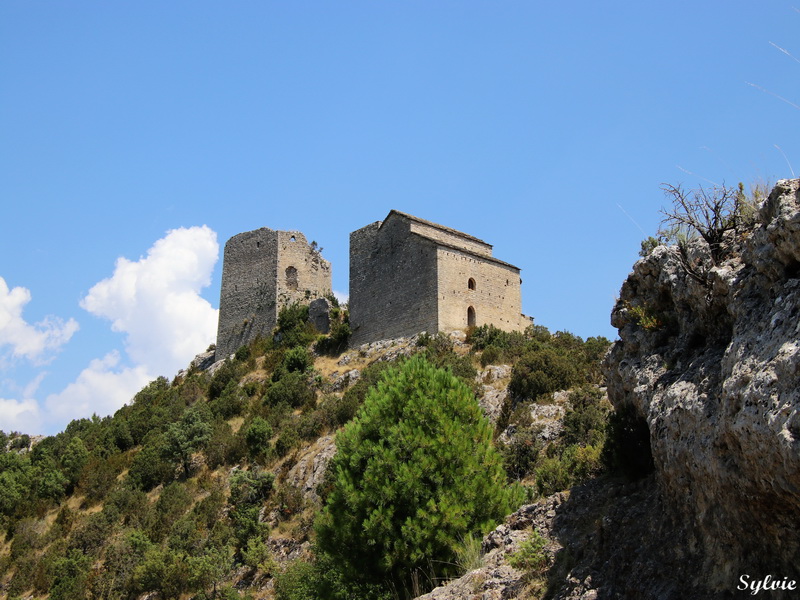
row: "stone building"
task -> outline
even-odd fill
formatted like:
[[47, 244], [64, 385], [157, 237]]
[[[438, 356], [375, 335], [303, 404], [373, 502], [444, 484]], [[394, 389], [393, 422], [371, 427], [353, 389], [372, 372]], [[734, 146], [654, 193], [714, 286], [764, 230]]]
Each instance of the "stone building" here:
[[532, 323], [530, 319], [521, 314], [521, 289], [520, 268], [492, 257], [492, 245], [467, 234], [392, 209], [384, 221], [377, 221], [350, 234], [350, 277], [349, 304], [352, 347], [372, 341], [412, 335], [422, 331], [433, 332], [463, 330], [472, 325], [492, 324], [505, 331], [521, 330]]
[[227, 358], [241, 346], [251, 342], [259, 335], [268, 336], [276, 325], [278, 312], [282, 307], [297, 301], [307, 302], [331, 293], [331, 267], [329, 262], [323, 259], [315, 244], [309, 244], [302, 233], [295, 231], [277, 231], [265, 228], [234, 235], [226, 244], [224, 251], [219, 317], [215, 360]]

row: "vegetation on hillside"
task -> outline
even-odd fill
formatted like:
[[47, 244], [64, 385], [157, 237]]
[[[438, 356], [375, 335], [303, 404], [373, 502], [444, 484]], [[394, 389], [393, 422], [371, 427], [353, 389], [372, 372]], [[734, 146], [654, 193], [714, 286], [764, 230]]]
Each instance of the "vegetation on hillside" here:
[[[468, 535], [485, 533], [522, 500], [516, 488], [507, 486], [500, 456], [492, 444], [492, 429], [478, 407], [470, 388], [449, 371], [436, 368], [419, 354], [396, 369], [390, 369], [377, 386], [371, 389], [360, 412], [336, 437], [337, 453], [332, 462], [333, 486], [316, 524], [318, 551], [327, 554], [347, 580], [377, 584], [386, 583], [392, 590], [412, 590], [418, 577], [428, 578], [432, 567], [441, 575], [452, 574], [459, 540]], [[429, 564], [433, 556], [438, 564]]]
[[[346, 310], [338, 311], [330, 336], [320, 337], [308, 322], [307, 310], [298, 305], [282, 310], [275, 335], [244, 347], [211, 374], [191, 368], [171, 382], [163, 378], [151, 382], [112, 417], [75, 420], [61, 433], [33, 443], [27, 435], [0, 433], [0, 596], [48, 596], [54, 600], [86, 598], [133, 599], [144, 593], [157, 593], [159, 598], [265, 597], [264, 584], [273, 577], [277, 598], [394, 598], [431, 587], [436, 577], [453, 575], [467, 544], [485, 533], [522, 499], [516, 481], [526, 485], [530, 496], [562, 489], [601, 471], [609, 408], [597, 387], [602, 381], [599, 362], [609, 342], [601, 337], [584, 340], [564, 332], [552, 334], [540, 326], [512, 335], [487, 326], [471, 330], [467, 345], [456, 348], [448, 336], [421, 336], [413, 358], [367, 365], [355, 383], [336, 393], [319, 370], [320, 355], [337, 354], [346, 342]], [[289, 482], [288, 473], [303, 451], [325, 435], [337, 433], [338, 450], [318, 491], [321, 502], [312, 501]], [[494, 433], [479, 412], [476, 396], [478, 367], [503, 363], [512, 365], [509, 399]], [[531, 408], [553, 401], [551, 392], [572, 387], [562, 433], [545, 443], [531, 420]], [[287, 540], [312, 543], [313, 552], [289, 565], [280, 550]]]

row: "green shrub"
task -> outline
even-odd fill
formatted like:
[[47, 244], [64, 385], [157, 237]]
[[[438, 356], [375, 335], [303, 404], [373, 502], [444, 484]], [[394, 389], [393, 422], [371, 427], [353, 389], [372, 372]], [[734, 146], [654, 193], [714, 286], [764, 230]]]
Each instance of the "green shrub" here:
[[284, 456], [294, 449], [299, 446], [301, 440], [298, 429], [297, 424], [293, 422], [292, 423], [282, 428], [275, 442], [275, 452], [278, 457], [282, 457]]
[[228, 419], [240, 415], [243, 411], [246, 405], [246, 399], [243, 390], [235, 379], [231, 379], [217, 396], [209, 401], [208, 406], [212, 414], [217, 417], [223, 419]]
[[337, 453], [333, 459], [334, 484], [316, 524], [318, 548], [330, 557], [348, 581], [368, 583], [391, 581], [397, 590], [409, 587], [413, 572], [428, 568], [430, 560], [442, 565], [442, 572], [452, 572], [459, 536], [486, 531], [520, 499], [518, 490], [507, 488], [500, 457], [491, 443], [492, 432], [469, 388], [450, 373], [434, 367], [418, 355], [396, 369], [389, 370], [377, 387], [370, 391], [360, 413], [336, 436]]
[[503, 355], [503, 351], [495, 345], [490, 345], [485, 347], [481, 355], [480, 360], [482, 367], [489, 365], [499, 364], [501, 362]]
[[440, 332], [434, 336], [420, 337], [417, 343], [425, 347], [424, 356], [435, 368], [448, 369], [456, 376], [465, 381], [471, 387], [477, 374], [472, 362], [471, 356], [463, 356], [454, 352], [454, 344], [451, 338], [445, 334]]
[[562, 435], [565, 444], [570, 445], [572, 444], [602, 446], [605, 439], [609, 411], [610, 407], [598, 388], [584, 386], [569, 393], [570, 408], [566, 412], [563, 421], [563, 428]]
[[230, 500], [231, 505], [235, 506], [244, 505], [254, 505], [263, 503], [270, 495], [272, 491], [275, 477], [272, 473], [261, 471], [249, 471], [237, 470], [231, 475], [230, 482], [230, 487], [231, 491]]
[[231, 477], [231, 492], [229, 500], [230, 507], [229, 514], [232, 525], [237, 547], [241, 550], [247, 548], [248, 542], [252, 538], [265, 537], [268, 532], [267, 524], [260, 522], [259, 515], [262, 507], [271, 494], [273, 489], [274, 475], [267, 472], [238, 470]]
[[234, 355], [234, 360], [242, 362], [246, 362], [251, 356], [251, 352], [249, 346], [245, 345], [237, 349]]
[[238, 435], [234, 435], [230, 425], [224, 421], [217, 421], [212, 426], [211, 436], [205, 448], [206, 461], [209, 468], [214, 469], [220, 466], [235, 464], [241, 460], [246, 454], [248, 450], [245, 442], [243, 432]]
[[320, 409], [326, 425], [332, 429], [336, 429], [346, 423], [354, 417], [359, 406], [357, 398], [353, 395], [346, 394], [341, 397], [331, 395], [326, 397], [322, 403]]
[[243, 563], [253, 569], [258, 569], [267, 573], [271, 574], [275, 568], [275, 562], [272, 556], [272, 553], [262, 537], [253, 537], [248, 540], [247, 545], [241, 552]]
[[282, 572], [276, 573], [275, 580], [276, 600], [306, 600], [310, 599], [339, 600], [395, 600], [397, 595], [377, 585], [354, 582], [345, 579], [336, 564], [326, 555], [318, 553], [312, 562], [298, 560], [291, 562]]
[[84, 495], [87, 502], [92, 503], [101, 501], [112, 488], [115, 484], [118, 471], [114, 464], [110, 459], [102, 460], [92, 459], [88, 464], [83, 473], [79, 486]]
[[501, 450], [504, 466], [510, 480], [521, 480], [532, 471], [542, 449], [543, 443], [540, 437], [541, 427], [530, 427], [517, 431], [510, 443], [504, 446]]
[[85, 596], [85, 585], [89, 573], [90, 559], [77, 550], [71, 550], [67, 555], [55, 562], [54, 567], [55, 576], [49, 591], [51, 600], [82, 600]]
[[284, 375], [277, 381], [271, 384], [265, 396], [266, 402], [271, 406], [275, 406], [281, 403], [285, 403], [294, 408], [298, 408], [313, 400], [315, 396], [315, 392], [309, 384], [305, 375], [299, 372], [289, 372]]
[[299, 420], [297, 427], [298, 436], [303, 440], [309, 441], [317, 439], [324, 429], [326, 422], [326, 416], [323, 410], [313, 410], [302, 415]]
[[141, 449], [134, 457], [128, 475], [129, 480], [135, 487], [148, 492], [157, 485], [172, 478], [174, 474], [174, 465], [164, 459], [164, 442], [163, 435], [153, 435], [146, 440]]
[[539, 532], [534, 529], [529, 537], [520, 544], [520, 548], [509, 556], [509, 563], [513, 568], [524, 571], [528, 576], [541, 576], [546, 572], [549, 564], [549, 559], [545, 549], [547, 541]]
[[285, 348], [292, 348], [297, 346], [306, 347], [313, 342], [317, 334], [312, 324], [308, 322], [308, 315], [309, 309], [307, 305], [295, 303], [280, 309], [277, 320], [277, 330], [275, 338], [278, 345]]
[[191, 460], [192, 454], [205, 446], [211, 436], [212, 428], [205, 420], [205, 416], [200, 409], [193, 407], [186, 410], [179, 421], [170, 425], [165, 433], [162, 454], [164, 458], [180, 465], [183, 470], [184, 477], [189, 477], [192, 465]]
[[313, 365], [313, 359], [304, 347], [295, 347], [288, 350], [284, 356], [283, 365], [288, 372], [298, 372], [303, 373], [309, 370]]
[[260, 417], [255, 417], [245, 431], [244, 436], [250, 456], [256, 458], [265, 456], [268, 452], [270, 448], [270, 442], [273, 432], [267, 421]]
[[656, 331], [662, 328], [665, 324], [663, 319], [653, 308], [647, 305], [633, 305], [628, 307], [628, 312], [634, 323], [647, 331]]
[[641, 241], [639, 253], [639, 257], [645, 257], [649, 256], [656, 247], [660, 244], [659, 240], [652, 236], [647, 236], [649, 237]]
[[209, 399], [212, 400], [219, 397], [230, 383], [235, 382], [237, 375], [236, 366], [233, 361], [227, 360], [222, 365], [214, 374], [209, 384], [208, 395]]
[[295, 560], [287, 565], [285, 569], [275, 575], [275, 588], [276, 600], [307, 600], [318, 597], [317, 592], [320, 586], [319, 576], [313, 564], [300, 560]]
[[164, 487], [149, 516], [148, 533], [150, 539], [156, 542], [162, 541], [173, 525], [190, 507], [192, 502], [192, 496], [183, 483], [174, 482]]
[[537, 350], [531, 351], [522, 356], [518, 362], [513, 366], [509, 390], [513, 396], [520, 398], [528, 398], [535, 399], [543, 395], [557, 391], [567, 389], [579, 381], [579, 374], [574, 359], [567, 355], [552, 348], [547, 347]]
[[603, 469], [602, 452], [602, 446], [598, 445], [593, 445], [579, 446], [570, 446], [569, 459], [571, 463], [571, 470], [577, 484], [601, 473]]
[[314, 347], [316, 351], [320, 354], [337, 355], [346, 350], [352, 333], [351, 329], [347, 321], [334, 321], [331, 326], [330, 333], [317, 341]]
[[551, 456], [543, 459], [535, 471], [536, 485], [538, 493], [544, 496], [548, 496], [557, 492], [568, 489], [573, 485], [575, 481], [570, 469], [569, 461], [563, 460], [561, 456]]
[[275, 504], [278, 509], [279, 519], [284, 520], [289, 518], [301, 512], [304, 506], [304, 502], [301, 490], [294, 486], [288, 484], [284, 484], [277, 487], [274, 497]]

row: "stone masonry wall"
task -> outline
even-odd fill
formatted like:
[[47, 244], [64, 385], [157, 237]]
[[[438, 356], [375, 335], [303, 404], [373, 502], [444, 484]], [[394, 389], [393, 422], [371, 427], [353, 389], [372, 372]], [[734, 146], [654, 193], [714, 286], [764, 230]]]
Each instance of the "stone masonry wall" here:
[[224, 249], [218, 332], [215, 356], [217, 360], [227, 357], [248, 341], [271, 330], [276, 321], [276, 274], [277, 232], [266, 228], [239, 234], [228, 240]]
[[445, 228], [438, 228], [427, 224], [412, 220], [410, 223], [410, 231], [449, 246], [460, 248], [479, 255], [488, 256], [492, 256], [492, 246], [484, 242], [472, 237], [453, 230], [452, 231]]
[[[521, 315], [521, 298], [519, 269], [503, 263], [484, 259], [455, 249], [440, 246], [437, 253], [438, 271], [438, 330], [443, 331], [465, 329], [468, 324], [468, 310], [472, 306], [475, 317], [475, 325], [492, 324], [505, 331], [522, 330], [532, 322]], [[470, 289], [470, 278], [474, 285], [474, 289]]]
[[311, 248], [303, 234], [299, 232], [290, 232], [278, 231], [277, 276], [277, 303], [278, 309], [294, 302], [307, 302], [331, 293], [331, 268], [330, 263], [322, 258], [319, 252]]
[[437, 332], [437, 308], [436, 251], [434, 243], [422, 237], [411, 234], [408, 219], [394, 218], [384, 222], [384, 226], [377, 222], [353, 232], [350, 237], [350, 289], [349, 304], [352, 346], [377, 340], [413, 335], [422, 331]]
[[[307, 244], [305, 236], [298, 232], [281, 232], [262, 227], [257, 230], [238, 234], [227, 241], [224, 252], [218, 332], [215, 356], [216, 360], [229, 357], [241, 346], [251, 342], [260, 335], [269, 335], [276, 324], [278, 311], [283, 306], [294, 301], [307, 301], [331, 292], [331, 265]], [[291, 267], [295, 269], [294, 273], [286, 271]]]

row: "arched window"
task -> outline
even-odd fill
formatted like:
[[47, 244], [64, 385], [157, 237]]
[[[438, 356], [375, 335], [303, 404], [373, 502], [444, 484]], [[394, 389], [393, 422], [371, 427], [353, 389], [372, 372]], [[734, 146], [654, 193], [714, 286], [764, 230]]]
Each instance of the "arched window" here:
[[469, 278], [468, 283], [468, 289], [471, 290], [475, 290], [476, 288], [476, 283], [474, 279], [473, 278]]
[[475, 310], [471, 305], [467, 311], [467, 326], [472, 327], [476, 326], [476, 315]]
[[287, 267], [285, 272], [286, 278], [286, 287], [290, 290], [298, 290], [298, 278], [297, 269], [292, 266]]
[[296, 242], [296, 236], [292, 235], [290, 238], [290, 242]]

